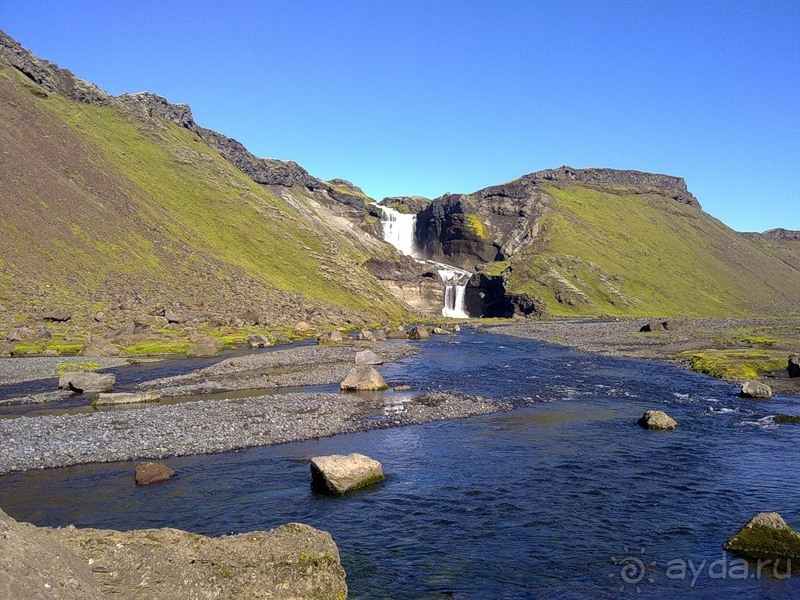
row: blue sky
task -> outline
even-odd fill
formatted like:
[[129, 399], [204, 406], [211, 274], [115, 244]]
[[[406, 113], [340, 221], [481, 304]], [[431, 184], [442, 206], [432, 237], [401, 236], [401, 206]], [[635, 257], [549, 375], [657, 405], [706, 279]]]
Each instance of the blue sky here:
[[447, 192], [469, 192], [537, 170], [561, 166], [626, 168], [681, 175], [708, 212], [738, 230], [762, 230], [779, 226], [800, 230], [800, 1], [721, 2], [588, 2], [310, 1], [76, 1], [0, 0], [0, 27], [31, 50], [115, 94], [146, 90], [192, 106], [197, 123], [239, 139], [256, 155], [295, 160], [319, 178], [348, 178], [374, 197], [415, 194], [435, 197]]

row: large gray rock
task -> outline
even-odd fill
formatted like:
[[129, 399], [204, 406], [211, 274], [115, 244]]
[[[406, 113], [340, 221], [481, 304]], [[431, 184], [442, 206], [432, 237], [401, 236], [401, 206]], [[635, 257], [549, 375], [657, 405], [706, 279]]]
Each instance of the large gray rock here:
[[97, 398], [93, 401], [93, 405], [98, 406], [107, 406], [124, 404], [143, 403], [151, 403], [158, 402], [161, 397], [160, 393], [151, 391], [149, 392], [111, 393], [100, 393]]
[[269, 338], [262, 334], [254, 334], [248, 336], [247, 339], [248, 343], [251, 348], [262, 348], [269, 347], [271, 344]]
[[671, 430], [677, 427], [678, 423], [663, 411], [655, 410], [649, 410], [636, 422], [641, 426], [648, 429], [657, 430]]
[[218, 355], [224, 346], [220, 341], [208, 336], [204, 336], [194, 340], [194, 345], [187, 353], [187, 357], [213, 357]]
[[432, 329], [432, 333], [436, 335], [451, 335], [451, 332], [443, 328], [439, 327], [435, 327]]
[[137, 463], [135, 474], [135, 484], [142, 486], [168, 481], [176, 475], [175, 471], [164, 463], [155, 462]]
[[795, 354], [789, 356], [787, 369], [789, 377], [800, 377], [800, 355]]
[[377, 354], [373, 351], [369, 349], [357, 352], [355, 358], [355, 364], [360, 365], [380, 365], [384, 362], [382, 358]]
[[750, 380], [752, 381], [746, 381], [741, 387], [740, 395], [747, 398], [762, 399], [770, 399], [772, 396], [772, 390], [770, 386], [758, 381]]
[[800, 561], [800, 534], [789, 527], [781, 516], [775, 512], [769, 513], [763, 512], [758, 514], [723, 545], [725, 549], [746, 557], [756, 559], [789, 559], [793, 561]]
[[348, 455], [334, 455], [315, 457], [310, 462], [312, 488], [317, 492], [335, 495], [343, 495], [350, 491], [364, 487], [385, 480], [381, 463], [362, 454], [352, 453]]
[[430, 335], [427, 329], [423, 325], [413, 326], [410, 330], [409, 328], [407, 335], [409, 339], [416, 340], [422, 340], [429, 339]]
[[77, 371], [79, 372], [65, 372], [59, 379], [59, 388], [71, 390], [78, 393], [110, 392], [112, 390], [116, 380], [114, 374], [105, 374]]
[[352, 369], [341, 383], [340, 388], [345, 391], [376, 391], [388, 389], [388, 385], [378, 371], [371, 366], [367, 365], [359, 365]]

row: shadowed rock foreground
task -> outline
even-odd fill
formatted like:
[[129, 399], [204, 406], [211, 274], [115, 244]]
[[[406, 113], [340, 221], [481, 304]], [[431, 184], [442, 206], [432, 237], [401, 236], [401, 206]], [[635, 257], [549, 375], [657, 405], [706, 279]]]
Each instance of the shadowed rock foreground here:
[[4, 575], [0, 580], [0, 598], [99, 599], [105, 598], [155, 600], [227, 598], [232, 599], [268, 598], [341, 599], [347, 597], [347, 586], [337, 547], [329, 534], [305, 525], [292, 523], [273, 530], [212, 538], [170, 528], [120, 532], [111, 530], [66, 528], [42, 528], [18, 522], [0, 510], [0, 567]]

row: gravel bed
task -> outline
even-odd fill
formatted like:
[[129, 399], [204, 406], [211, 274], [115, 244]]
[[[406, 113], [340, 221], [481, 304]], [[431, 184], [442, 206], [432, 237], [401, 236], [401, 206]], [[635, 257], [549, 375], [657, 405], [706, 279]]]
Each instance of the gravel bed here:
[[61, 357], [17, 357], [0, 359], [0, 385], [6, 385], [43, 379], [56, 378], [56, 372], [59, 364], [66, 362], [73, 363], [91, 362], [99, 364], [101, 369], [106, 369], [129, 364], [129, 360], [124, 358], [88, 357], [59, 356]]
[[67, 390], [56, 390], [56, 391], [36, 393], [18, 397], [0, 399], [0, 406], [23, 404], [35, 404], [57, 402], [72, 397], [74, 393]]
[[164, 396], [188, 396], [229, 391], [332, 384], [340, 382], [354, 365], [356, 352], [367, 348], [372, 349], [387, 362], [394, 362], [417, 354], [422, 351], [410, 342], [357, 342], [333, 346], [307, 346], [231, 358], [188, 374], [152, 380], [139, 384], [138, 389], [145, 391], [157, 390]]
[[0, 474], [16, 471], [91, 463], [221, 452], [248, 447], [276, 444], [325, 436], [446, 419], [458, 418], [510, 409], [511, 404], [458, 393], [436, 392], [413, 397], [319, 393], [302, 393], [186, 403], [122, 411], [72, 415], [25, 417], [0, 421]]

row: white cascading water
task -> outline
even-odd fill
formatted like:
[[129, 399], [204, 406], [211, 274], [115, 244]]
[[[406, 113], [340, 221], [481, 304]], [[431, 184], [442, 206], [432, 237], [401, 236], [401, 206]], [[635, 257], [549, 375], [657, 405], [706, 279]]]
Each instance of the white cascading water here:
[[381, 221], [384, 240], [392, 245], [405, 255], [410, 256], [421, 262], [425, 262], [436, 266], [439, 275], [445, 285], [444, 304], [442, 311], [442, 316], [448, 318], [470, 318], [465, 309], [465, 291], [471, 272], [441, 263], [418, 258], [418, 253], [415, 241], [416, 219], [416, 214], [403, 214], [396, 210], [376, 203], [372, 203], [381, 210]]

